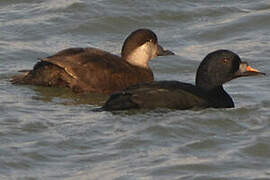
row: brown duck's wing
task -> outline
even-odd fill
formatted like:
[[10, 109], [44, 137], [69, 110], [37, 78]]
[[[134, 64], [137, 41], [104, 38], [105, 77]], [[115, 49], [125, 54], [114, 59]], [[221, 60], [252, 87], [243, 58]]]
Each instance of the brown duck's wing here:
[[[102, 51], [94, 48], [70, 48], [68, 49], [62, 50], [55, 54], [46, 58], [42, 59], [42, 61], [48, 62], [52, 64], [56, 65], [64, 69], [67, 74], [68, 74], [75, 79], [79, 79], [78, 78], [75, 71], [74, 73], [74, 68], [81, 66], [82, 64], [86, 59], [84, 58], [86, 53], [88, 52], [88, 55], [90, 55], [99, 51]], [[86, 50], [89, 49], [89, 52]]]
[[90, 60], [85, 61], [80, 68], [74, 68], [74, 71], [81, 81], [95, 89], [97, 92], [106, 93], [110, 93], [114, 92], [119, 91], [128, 87], [128, 86], [143, 82], [149, 82], [153, 81], [153, 74], [151, 70], [137, 67], [130, 64], [123, 59], [117, 56], [108, 53], [102, 55], [98, 54], [92, 55]]
[[211, 106], [204, 95], [200, 95], [199, 90], [195, 86], [190, 84], [173, 81], [159, 81], [161, 82], [156, 82], [144, 84], [137, 85], [129, 88], [120, 93], [113, 94], [106, 103], [103, 108], [110, 111], [117, 110], [140, 109], [152, 109], [159, 108], [180, 109], [205, 108]]
[[152, 71], [132, 66], [123, 59], [118, 56], [112, 54], [95, 48], [77, 48], [73, 49], [64, 50], [50, 57], [44, 59], [42, 60], [56, 65], [64, 69], [66, 73], [75, 79], [83, 83], [85, 87], [80, 87], [86, 91], [94, 91], [104, 93], [111, 93], [125, 88], [131, 85], [136, 84], [140, 82], [146, 82], [153, 81], [153, 76]]
[[49, 58], [50, 58], [58, 56], [64, 56], [62, 57], [66, 56], [70, 56], [78, 54], [85, 52], [85, 48], [67, 48], [69, 49], [65, 49], [60, 51], [53, 55], [48, 57]]

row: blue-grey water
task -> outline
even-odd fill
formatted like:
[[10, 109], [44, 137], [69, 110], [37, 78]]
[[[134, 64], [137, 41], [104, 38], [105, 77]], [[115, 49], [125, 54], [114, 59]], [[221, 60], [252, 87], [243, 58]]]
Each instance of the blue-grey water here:
[[25, 86], [14, 86], [8, 80], [21, 69], [31, 69], [38, 59], [50, 55], [64, 48], [94, 46], [118, 54], [124, 39], [131, 31], [143, 27], [150, 28], [158, 35], [160, 43], [165, 47], [174, 51], [177, 55], [157, 58], [151, 61], [156, 80], [177, 80], [193, 83], [196, 69], [203, 57], [209, 52], [219, 49], [229, 49], [239, 54], [241, 58], [256, 68], [269, 74], [270, 70], [270, 0], [199, 0], [166, 1], [154, 0], [141, 1], [137, 0], [91, 0], [0, 0], [0, 180], [66, 179], [71, 180], [79, 179], [100, 180], [244, 180], [265, 180], [270, 178], [270, 85], [269, 76], [240, 78], [226, 84], [225, 88], [235, 101], [236, 107], [232, 109], [209, 109], [197, 111], [188, 110], [184, 111], [155, 110], [146, 112], [126, 113], [96, 112], [92, 110], [100, 107], [106, 98], [93, 95], [77, 95], [65, 89]]

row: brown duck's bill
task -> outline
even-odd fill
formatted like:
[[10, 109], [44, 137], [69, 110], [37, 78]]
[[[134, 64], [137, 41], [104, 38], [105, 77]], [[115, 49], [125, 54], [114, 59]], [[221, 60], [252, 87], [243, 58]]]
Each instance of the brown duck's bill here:
[[158, 45], [158, 49], [157, 56], [162, 56], [175, 55], [175, 53], [169, 50], [164, 49], [161, 45]]

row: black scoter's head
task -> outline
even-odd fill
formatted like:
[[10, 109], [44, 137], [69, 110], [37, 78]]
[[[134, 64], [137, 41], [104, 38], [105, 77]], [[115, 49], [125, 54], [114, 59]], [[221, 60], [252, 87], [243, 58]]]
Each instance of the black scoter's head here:
[[126, 39], [124, 42], [121, 53], [122, 58], [126, 59], [126, 60], [132, 64], [141, 66], [143, 67], [147, 65], [148, 67], [148, 61], [158, 56], [173, 55], [174, 53], [168, 50], [164, 50], [158, 43], [158, 39], [155, 33], [152, 31], [148, 29], [138, 29], [130, 34]]
[[223, 84], [235, 78], [245, 76], [249, 76], [260, 75], [265, 74], [257, 70], [250, 67], [247, 63], [248, 62], [242, 62], [239, 56], [233, 52], [228, 50], [218, 50], [208, 54], [203, 60], [199, 66], [196, 77], [196, 86], [200, 87], [208, 91], [222, 85]]

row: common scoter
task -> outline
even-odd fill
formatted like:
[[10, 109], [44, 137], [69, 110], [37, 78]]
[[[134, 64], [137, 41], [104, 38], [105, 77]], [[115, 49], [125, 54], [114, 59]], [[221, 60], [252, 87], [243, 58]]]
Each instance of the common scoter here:
[[15, 84], [24, 84], [72, 88], [75, 92], [93, 92], [105, 94], [110, 94], [121, 90], [129, 86], [144, 82], [152, 82], [154, 79], [153, 74], [149, 66], [149, 61], [158, 56], [173, 55], [174, 53], [168, 50], [164, 50], [158, 43], [157, 35], [149, 29], [138, 29], [129, 35], [124, 42], [121, 53], [121, 57], [96, 48], [71, 48], [63, 50], [49, 57], [42, 59], [34, 66], [33, 70], [27, 71], [22, 74], [13, 77], [12, 82]]
[[199, 65], [196, 76], [196, 85], [175, 81], [164, 81], [148, 83], [144, 83], [130, 87], [119, 93], [113, 94], [105, 104], [102, 109], [105, 110], [112, 111], [117, 110], [140, 109], [169, 108], [170, 109], [180, 109], [180, 110], [196, 108], [205, 108], [209, 107], [218, 108], [230, 108], [234, 107], [234, 102], [230, 96], [223, 88], [223, 84], [231, 80], [239, 77], [248, 76], [262, 75], [265, 74], [249, 66], [247, 62], [242, 62], [239, 56], [233, 52], [228, 50], [217, 50], [207, 55]]

